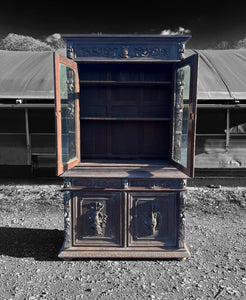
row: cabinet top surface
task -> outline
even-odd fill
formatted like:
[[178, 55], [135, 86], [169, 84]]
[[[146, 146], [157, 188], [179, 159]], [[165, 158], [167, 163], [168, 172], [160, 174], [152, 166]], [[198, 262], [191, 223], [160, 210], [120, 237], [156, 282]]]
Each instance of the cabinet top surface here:
[[189, 178], [188, 176], [173, 166], [167, 161], [121, 161], [108, 161], [108, 162], [97, 160], [99, 161], [86, 161], [80, 164], [68, 171], [65, 172], [60, 176], [65, 177], [102, 178], [143, 178], [147, 179], [156, 178], [173, 178], [184, 179]]
[[167, 40], [171, 41], [179, 40], [180, 42], [184, 42], [188, 41], [191, 37], [190, 35], [171, 35], [151, 34], [62, 34], [62, 38], [65, 40], [70, 40], [70, 39], [74, 40], [81, 39], [79, 40], [88, 39], [94, 40], [99, 39], [137, 39], [144, 39], [148, 40], [152, 39]]

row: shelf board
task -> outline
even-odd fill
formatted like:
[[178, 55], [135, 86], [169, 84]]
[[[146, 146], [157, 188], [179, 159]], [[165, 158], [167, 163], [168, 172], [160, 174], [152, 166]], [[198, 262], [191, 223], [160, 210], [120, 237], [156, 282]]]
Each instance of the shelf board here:
[[202, 136], [200, 137], [204, 136], [205, 137], [207, 136], [210, 137], [208, 136], [213, 137], [224, 137], [227, 135], [224, 133], [217, 134], [207, 133], [201, 134], [197, 133], [196, 135], [197, 137]]
[[80, 80], [80, 84], [82, 85], [91, 86], [156, 86], [171, 85], [171, 81], [103, 81], [85, 80]]
[[81, 120], [86, 120], [103, 121], [170, 121], [170, 118], [154, 118], [136, 117], [104, 117], [106, 118], [100, 117], [80, 117]]
[[[203, 137], [226, 137], [226, 133], [222, 134], [224, 133], [220, 134], [212, 134], [206, 133], [208, 134], [196, 134], [197, 137], [200, 137], [198, 136]], [[230, 133], [230, 137], [245, 137], [246, 135], [246, 133]]]

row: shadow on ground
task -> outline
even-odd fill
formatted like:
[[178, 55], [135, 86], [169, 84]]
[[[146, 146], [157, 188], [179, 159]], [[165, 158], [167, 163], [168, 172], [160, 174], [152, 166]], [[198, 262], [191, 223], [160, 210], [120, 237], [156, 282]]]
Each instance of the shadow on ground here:
[[62, 245], [64, 236], [64, 231], [58, 230], [37, 229], [23, 228], [0, 227], [0, 255], [5, 255], [15, 257], [23, 258], [28, 257], [32, 257], [36, 260], [45, 261], [49, 261], [58, 260], [58, 254]]

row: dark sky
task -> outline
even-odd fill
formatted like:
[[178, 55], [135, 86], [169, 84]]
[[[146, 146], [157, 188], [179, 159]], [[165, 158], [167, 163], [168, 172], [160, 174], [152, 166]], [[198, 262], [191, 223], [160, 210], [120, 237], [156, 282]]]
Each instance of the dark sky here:
[[196, 1], [196, 4], [190, 5], [184, 1], [163, 1], [159, 5], [157, 1], [144, 1], [132, 2], [128, 1], [106, 2], [86, 1], [87, 4], [83, 1], [72, 2], [67, 1], [64, 3], [60, 0], [59, 5], [55, 5], [55, 2], [30, 2], [27, 6], [21, 1], [14, 3], [10, 1], [5, 1], [1, 3], [0, 16], [0, 38], [5, 37], [9, 33], [14, 33], [32, 36], [36, 38], [44, 38], [54, 33], [94, 33], [98, 32], [107, 33], [134, 33], [159, 34], [162, 30], [167, 29], [175, 30], [180, 26], [191, 30], [192, 38], [187, 46], [190, 48], [203, 48], [212, 47], [219, 42], [223, 40], [229, 41], [242, 39], [246, 37], [246, 23], [245, 10], [244, 6], [237, 2], [225, 1], [220, 4], [216, 1]]

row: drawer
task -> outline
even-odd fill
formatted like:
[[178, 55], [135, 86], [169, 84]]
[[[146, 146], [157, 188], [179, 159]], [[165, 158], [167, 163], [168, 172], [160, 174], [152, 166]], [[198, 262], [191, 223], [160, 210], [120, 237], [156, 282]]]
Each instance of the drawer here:
[[181, 189], [184, 187], [183, 182], [183, 180], [175, 179], [129, 179], [129, 187], [134, 188], [139, 188], [139, 187], [155, 189], [156, 188], [176, 189]]
[[78, 179], [72, 179], [72, 186], [77, 187], [96, 188], [94, 189], [114, 188], [118, 189], [121, 188], [121, 179], [96, 179], [98, 178], [92, 179], [94, 178], [86, 179], [80, 178]]

